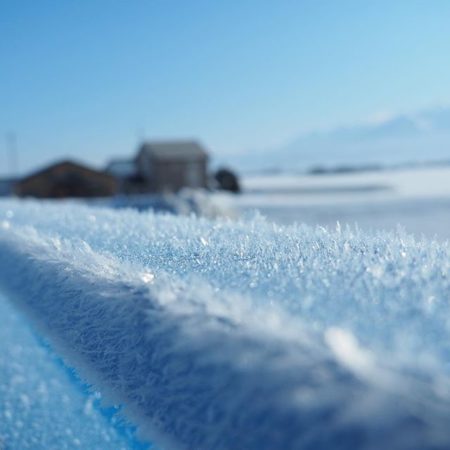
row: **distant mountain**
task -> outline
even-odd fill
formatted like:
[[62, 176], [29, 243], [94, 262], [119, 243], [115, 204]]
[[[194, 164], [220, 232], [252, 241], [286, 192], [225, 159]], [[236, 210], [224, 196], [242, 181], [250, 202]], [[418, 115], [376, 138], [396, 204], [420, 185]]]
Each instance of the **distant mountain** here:
[[315, 167], [330, 167], [339, 165], [356, 166], [373, 164], [380, 165], [389, 165], [403, 163], [424, 162], [438, 160], [450, 160], [450, 108], [437, 108], [415, 114], [394, 116], [389, 118], [348, 127], [341, 127], [333, 130], [302, 135], [291, 142], [278, 148], [250, 152], [235, 158], [235, 165], [243, 170], [258, 170], [277, 169], [281, 170], [304, 169]]

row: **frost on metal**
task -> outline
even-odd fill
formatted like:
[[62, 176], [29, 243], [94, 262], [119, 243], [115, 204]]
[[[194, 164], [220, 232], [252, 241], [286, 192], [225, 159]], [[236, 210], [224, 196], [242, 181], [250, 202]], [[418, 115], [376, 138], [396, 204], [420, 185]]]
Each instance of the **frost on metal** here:
[[0, 449], [5, 450], [97, 450], [102, 449], [127, 450], [138, 447], [132, 439], [131, 431], [125, 430], [117, 416], [109, 418], [102, 415], [97, 406], [101, 396], [97, 393], [89, 394], [79, 386], [57, 358], [37, 339], [23, 315], [19, 314], [1, 294], [0, 296]]
[[302, 226], [278, 227], [259, 218], [242, 222], [220, 221], [58, 204], [8, 201], [0, 203], [0, 285], [3, 291], [28, 314], [68, 362], [112, 402], [125, 405], [125, 413], [139, 426], [142, 433], [166, 448], [207, 449], [439, 449], [450, 448], [450, 370], [449, 245], [415, 240], [401, 232], [366, 234], [354, 229], [314, 229]]

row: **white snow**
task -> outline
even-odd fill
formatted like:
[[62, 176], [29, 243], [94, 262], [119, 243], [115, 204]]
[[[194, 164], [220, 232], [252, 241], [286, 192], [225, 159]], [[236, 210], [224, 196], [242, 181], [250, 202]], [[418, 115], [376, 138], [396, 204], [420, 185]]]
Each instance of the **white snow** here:
[[88, 204], [96, 206], [105, 206], [115, 208], [133, 208], [141, 211], [150, 210], [157, 212], [162, 212], [180, 215], [189, 215], [194, 214], [199, 216], [211, 218], [222, 217], [235, 217], [236, 215], [231, 199], [222, 193], [216, 192], [213, 196], [208, 190], [185, 188], [176, 193], [125, 195], [108, 198], [100, 198], [86, 201]]
[[0, 203], [0, 288], [26, 313], [66, 359], [111, 402], [125, 405], [125, 414], [140, 426], [140, 432], [164, 448], [241, 449], [449, 449], [450, 380], [449, 244], [417, 240], [403, 233], [368, 233], [340, 227], [333, 231], [303, 226], [280, 227], [257, 217], [250, 221], [238, 222], [158, 215], [127, 210], [118, 211], [59, 203], [6, 201]]
[[364, 196], [368, 201], [372, 198], [382, 200], [390, 200], [450, 197], [450, 166], [437, 166], [429, 168], [409, 168], [339, 174], [317, 175], [300, 175], [288, 174], [247, 176], [243, 178], [243, 190], [250, 193], [261, 192], [270, 194], [279, 192], [301, 194], [297, 198], [298, 204], [307, 204], [328, 203], [331, 198], [341, 203], [355, 201], [355, 195]]
[[450, 166], [416, 168], [342, 174], [333, 174], [320, 176], [283, 174], [275, 175], [255, 175], [243, 177], [244, 194], [235, 198], [235, 206], [242, 211], [258, 210], [271, 220], [284, 224], [290, 224], [295, 222], [334, 227], [337, 221], [343, 224], [357, 225], [366, 230], [377, 229], [394, 230], [399, 224], [409, 232], [419, 235], [424, 234], [431, 238], [436, 237], [441, 240], [450, 239]]

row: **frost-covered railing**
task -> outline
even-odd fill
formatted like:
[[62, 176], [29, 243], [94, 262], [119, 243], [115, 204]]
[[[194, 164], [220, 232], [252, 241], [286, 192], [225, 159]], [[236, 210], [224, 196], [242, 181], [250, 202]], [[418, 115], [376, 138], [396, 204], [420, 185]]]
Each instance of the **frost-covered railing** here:
[[124, 412], [140, 427], [141, 433], [167, 448], [204, 449], [442, 449], [450, 447], [450, 307], [450, 247], [446, 244], [419, 242], [401, 233], [366, 234], [355, 230], [315, 230], [305, 227], [278, 227], [258, 218], [248, 222], [227, 222], [91, 208], [78, 205], [6, 201], [0, 203], [0, 288], [32, 318], [65, 359], [112, 402], [124, 405]]

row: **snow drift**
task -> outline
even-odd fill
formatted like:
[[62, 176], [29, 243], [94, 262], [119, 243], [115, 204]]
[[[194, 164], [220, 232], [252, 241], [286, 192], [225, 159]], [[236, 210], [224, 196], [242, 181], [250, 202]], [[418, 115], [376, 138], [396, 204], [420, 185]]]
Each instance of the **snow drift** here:
[[367, 235], [355, 229], [329, 231], [302, 226], [278, 227], [259, 218], [242, 222], [214, 221], [192, 217], [178, 217], [50, 203], [5, 201], [0, 203], [0, 288], [29, 315], [65, 359], [112, 402], [125, 405], [124, 413], [139, 425], [141, 433], [165, 448], [208, 449], [380, 449], [449, 449], [450, 383], [449, 245], [417, 240], [400, 232]]

